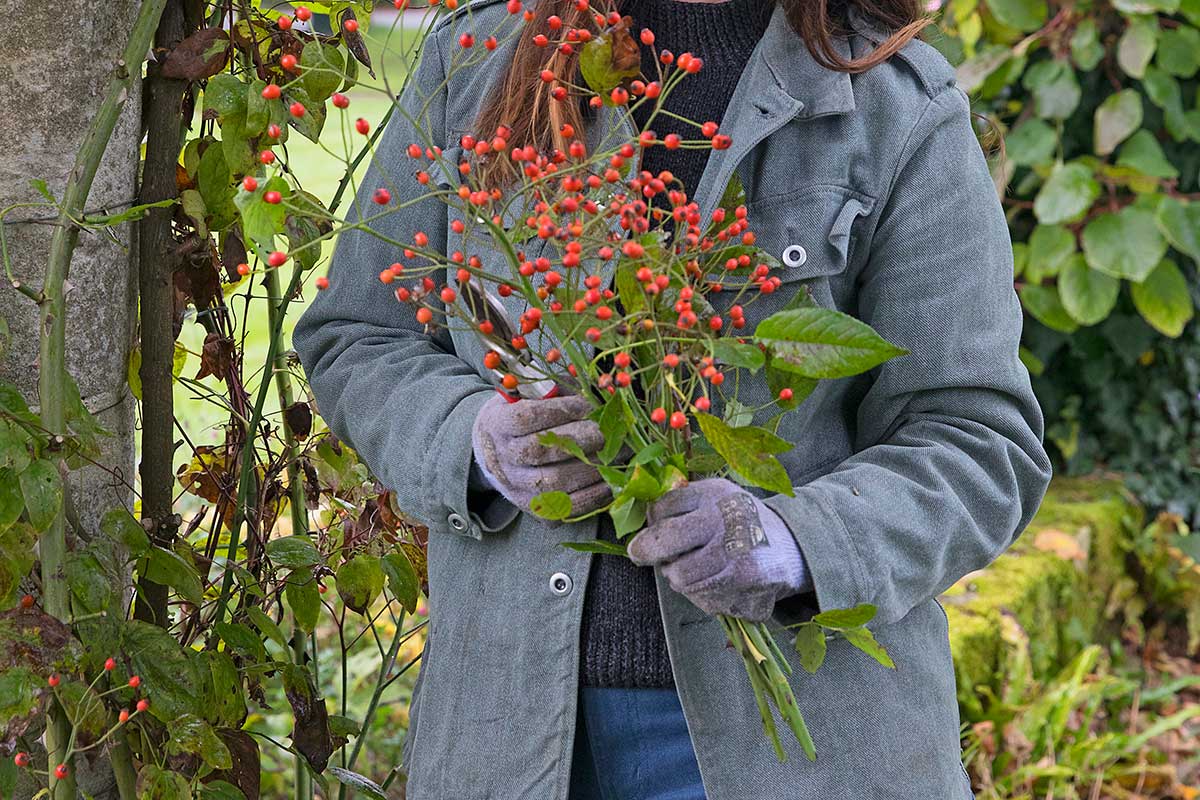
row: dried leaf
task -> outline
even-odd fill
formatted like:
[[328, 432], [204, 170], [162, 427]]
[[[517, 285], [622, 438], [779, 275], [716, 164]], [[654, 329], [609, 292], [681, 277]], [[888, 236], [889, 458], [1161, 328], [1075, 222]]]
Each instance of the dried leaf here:
[[320, 695], [309, 671], [301, 666], [289, 664], [281, 671], [285, 694], [293, 710], [294, 724], [291, 735], [293, 745], [304, 757], [316, 772], [323, 772], [333, 752], [347, 740], [343, 737], [333, 735], [330, 728], [328, 714], [324, 700]]
[[186, 38], [167, 54], [160, 73], [165, 78], [193, 81], [205, 80], [221, 71], [228, 59], [228, 34], [222, 28], [209, 28], [200, 31]]
[[203, 779], [204, 783], [222, 780], [237, 786], [247, 800], [257, 800], [260, 796], [260, 755], [257, 743], [252, 736], [244, 731], [229, 729], [218, 729], [217, 734], [231, 754], [232, 769], [213, 771]]
[[352, 9], [347, 9], [341, 16], [342, 25], [341, 32], [347, 48], [357, 61], [367, 68], [368, 73], [372, 78], [376, 77], [372, 67], [370, 55], [360, 32], [346, 30], [345, 21], [357, 19]]
[[632, 18], [624, 15], [618, 23], [611, 28], [610, 34], [612, 45], [612, 69], [618, 73], [640, 69], [641, 62], [640, 46], [631, 34]]
[[313, 416], [308, 402], [295, 402], [284, 411], [285, 424], [297, 441], [305, 441], [311, 432]]
[[211, 375], [224, 382], [226, 375], [232, 367], [235, 343], [232, 339], [222, 338], [218, 333], [214, 332], [207, 335], [203, 344], [200, 369], [194, 379], [200, 380], [207, 376]]
[[1054, 553], [1061, 558], [1083, 562], [1087, 560], [1088, 554], [1075, 537], [1060, 530], [1054, 529], [1048, 529], [1039, 532], [1033, 542], [1035, 548], [1042, 551]]

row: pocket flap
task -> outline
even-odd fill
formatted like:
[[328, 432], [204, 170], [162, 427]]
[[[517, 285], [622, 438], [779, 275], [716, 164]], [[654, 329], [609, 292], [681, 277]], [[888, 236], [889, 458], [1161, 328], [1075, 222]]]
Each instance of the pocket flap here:
[[785, 282], [839, 274], [847, 268], [854, 220], [870, 213], [874, 199], [843, 187], [831, 186], [817, 186], [758, 201], [747, 207], [750, 230], [755, 233], [757, 245], [778, 259], [782, 266], [777, 275]]

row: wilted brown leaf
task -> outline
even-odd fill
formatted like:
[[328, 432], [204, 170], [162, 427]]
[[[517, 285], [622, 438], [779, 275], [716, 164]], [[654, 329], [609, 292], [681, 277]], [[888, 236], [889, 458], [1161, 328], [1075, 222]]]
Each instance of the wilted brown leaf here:
[[257, 800], [260, 796], [260, 753], [257, 743], [252, 736], [244, 731], [225, 728], [221, 728], [215, 732], [228, 749], [231, 755], [232, 767], [228, 770], [216, 770], [203, 778], [204, 784], [220, 780], [226, 781], [238, 787], [247, 800]]
[[285, 424], [295, 438], [300, 441], [305, 440], [311, 432], [313, 416], [310, 406], [305, 402], [295, 402], [284, 411]]
[[237, 271], [237, 266], [248, 261], [247, 249], [236, 226], [226, 232], [221, 260], [224, 267], [227, 282], [236, 282], [242, 278]]
[[228, 34], [222, 28], [209, 28], [200, 31], [185, 39], [167, 54], [159, 74], [166, 78], [193, 81], [204, 80], [220, 72], [228, 60]]
[[614, 72], [626, 72], [640, 67], [640, 46], [631, 34], [632, 18], [624, 15], [618, 23], [611, 28], [609, 33], [612, 46], [612, 64]]
[[234, 350], [234, 340], [226, 338], [222, 338], [218, 333], [214, 332], [207, 335], [203, 344], [200, 369], [195, 377], [195, 381], [211, 375], [222, 381], [231, 368]]
[[371, 58], [362, 36], [357, 30], [349, 31], [345, 29], [345, 20], [355, 20], [356, 16], [352, 10], [348, 9], [341, 15], [342, 25], [341, 32], [347, 47], [356, 60], [366, 67], [370, 76], [375, 77], [372, 67]]
[[302, 666], [288, 664], [281, 670], [285, 695], [293, 710], [294, 724], [290, 735], [296, 750], [302, 754], [315, 771], [323, 772], [332, 753], [347, 740], [341, 736], [334, 737], [330, 729], [326, 705], [312, 679], [311, 673]]

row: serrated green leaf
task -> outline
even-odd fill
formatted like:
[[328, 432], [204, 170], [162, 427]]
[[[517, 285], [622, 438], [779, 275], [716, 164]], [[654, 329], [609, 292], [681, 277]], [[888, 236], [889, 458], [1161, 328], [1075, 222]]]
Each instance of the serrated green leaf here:
[[866, 628], [853, 628], [842, 632], [847, 641], [886, 668], [895, 669], [896, 665], [886, 650], [876, 639], [871, 631]]
[[617, 538], [623, 538], [644, 528], [646, 518], [646, 504], [636, 499], [613, 506], [609, 511]]
[[1054, 128], [1043, 120], [1036, 118], [1030, 118], [1014, 128], [1005, 138], [1006, 152], [1009, 158], [1017, 165], [1037, 165], [1051, 163], [1058, 146], [1058, 136]]
[[206, 764], [215, 769], [226, 770], [232, 768], [232, 757], [227, 747], [216, 734], [212, 727], [208, 722], [193, 714], [187, 714], [171, 721], [169, 727], [170, 735], [167, 740], [167, 752], [174, 755], [189, 753], [199, 756]]
[[1037, 116], [1045, 119], [1064, 120], [1071, 116], [1077, 107], [1081, 98], [1081, 90], [1072, 67], [1068, 61], [1055, 59], [1038, 62], [1027, 69], [1023, 77], [1023, 85], [1032, 91]]
[[563, 520], [570, 516], [572, 506], [570, 498], [565, 492], [557, 491], [543, 492], [531, 499], [530, 510], [537, 516], [550, 520]]

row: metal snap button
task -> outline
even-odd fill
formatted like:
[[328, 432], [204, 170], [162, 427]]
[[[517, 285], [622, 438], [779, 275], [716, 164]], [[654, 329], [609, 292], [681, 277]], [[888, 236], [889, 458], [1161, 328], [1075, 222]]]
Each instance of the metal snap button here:
[[466, 520], [460, 515], [456, 513], [451, 513], [447, 518], [447, 522], [455, 531], [460, 532], [467, 530], [468, 524]]
[[799, 245], [794, 244], [787, 247], [783, 252], [782, 260], [787, 267], [798, 267], [804, 264], [807, 259], [807, 254], [805, 248]]
[[556, 572], [550, 578], [549, 584], [553, 593], [559, 596], [564, 596], [570, 593], [574, 583], [568, 574], [561, 572]]

